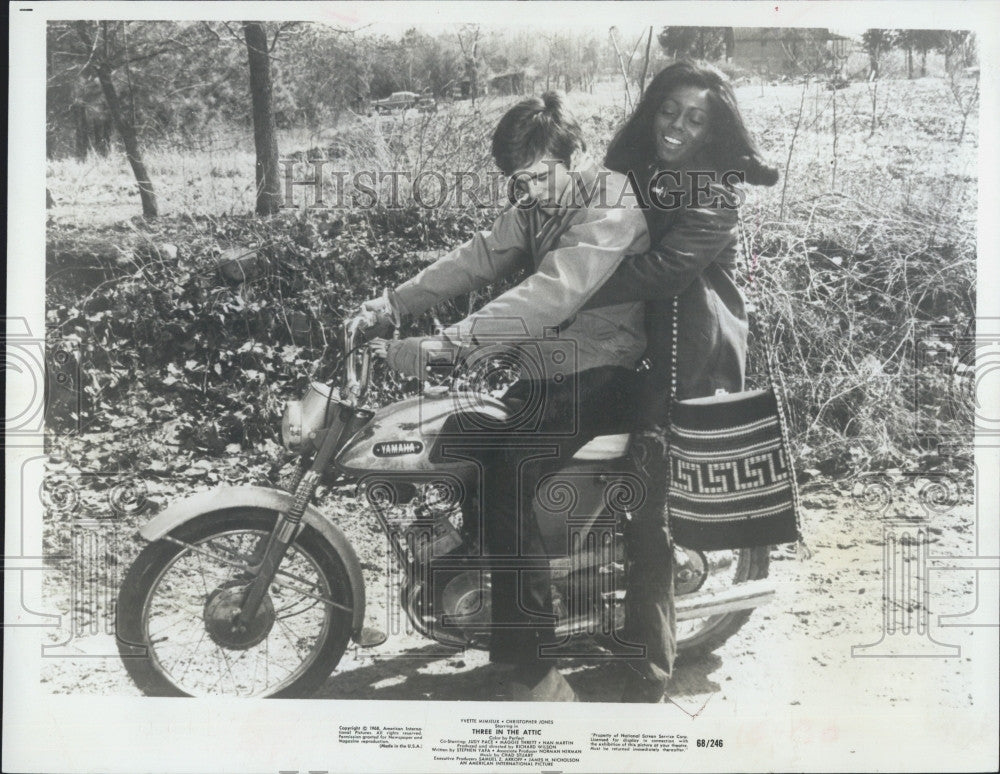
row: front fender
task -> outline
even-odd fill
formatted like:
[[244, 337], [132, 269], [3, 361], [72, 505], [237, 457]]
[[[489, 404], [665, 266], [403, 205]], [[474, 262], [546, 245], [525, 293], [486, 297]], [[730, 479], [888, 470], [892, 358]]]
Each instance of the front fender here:
[[[201, 492], [173, 503], [140, 528], [139, 533], [146, 540], [153, 541], [161, 539], [183, 524], [208, 513], [242, 507], [260, 508], [280, 512], [289, 511], [293, 503], [293, 495], [285, 491], [257, 486], [228, 487], [224, 486]], [[317, 530], [334, 548], [343, 560], [351, 586], [353, 601], [352, 628], [352, 638], [357, 640], [364, 623], [365, 601], [364, 579], [359, 560], [349, 541], [340, 529], [324, 517], [317, 509], [308, 506], [302, 521]]]

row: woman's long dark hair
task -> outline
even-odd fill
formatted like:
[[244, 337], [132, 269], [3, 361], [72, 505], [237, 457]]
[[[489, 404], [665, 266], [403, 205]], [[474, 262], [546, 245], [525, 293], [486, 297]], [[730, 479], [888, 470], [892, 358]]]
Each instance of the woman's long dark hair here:
[[735, 171], [743, 173], [745, 182], [756, 185], [774, 186], [778, 179], [778, 171], [764, 162], [744, 123], [729, 79], [715, 67], [701, 62], [679, 61], [666, 67], [653, 78], [631, 116], [616, 134], [609, 145], [604, 162], [606, 167], [624, 174], [633, 173], [644, 185], [648, 180], [648, 169], [656, 160], [653, 132], [654, 118], [661, 105], [674, 89], [685, 86], [707, 89], [710, 108], [710, 133], [707, 144], [700, 150], [698, 162], [703, 168], [720, 173]]

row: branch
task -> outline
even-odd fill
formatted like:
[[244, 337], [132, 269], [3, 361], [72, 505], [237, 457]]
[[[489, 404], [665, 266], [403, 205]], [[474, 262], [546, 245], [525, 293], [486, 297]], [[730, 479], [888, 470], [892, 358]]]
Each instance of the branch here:
[[628, 60], [629, 68], [637, 51], [640, 44], [641, 44], [643, 36], [641, 32], [634, 45], [631, 53]]
[[269, 52], [273, 52], [277, 43], [280, 34], [283, 30], [294, 28], [299, 22], [286, 22], [279, 25], [278, 29], [276, 30], [273, 38], [268, 50]]
[[246, 44], [245, 43], [244, 39], [232, 30], [227, 21], [223, 21], [222, 24], [232, 36], [241, 46]]
[[85, 47], [90, 50], [87, 60], [81, 69], [82, 73], [87, 71], [95, 57], [97, 50], [98, 38], [96, 35], [92, 40], [88, 38], [88, 29], [86, 21], [82, 20], [74, 23], [74, 30], [83, 43]]
[[189, 47], [185, 44], [171, 40], [174, 45], [166, 46], [143, 54], [124, 59], [118, 62], [108, 64], [113, 69], [126, 65], [156, 57], [176, 49], [175, 45], [179, 45]]
[[785, 203], [788, 181], [788, 174], [792, 155], [801, 124], [806, 93], [807, 88], [807, 84], [803, 84], [802, 94], [794, 131], [792, 136], [786, 161], [779, 211], [779, 220], [784, 221], [784, 216]]
[[621, 73], [623, 78], [626, 96], [627, 112], [631, 113], [633, 104], [628, 83], [628, 78], [621, 51], [618, 45], [615, 33], [617, 28], [612, 26], [609, 31], [609, 35], [616, 53]]
[[221, 42], [222, 38], [211, 26], [208, 21], [202, 21], [202, 24], [207, 31], [214, 37], [215, 37], [216, 41]]
[[650, 25], [647, 41], [643, 66], [640, 77], [639, 86], [639, 97], [641, 101], [644, 92], [646, 76], [648, 69], [650, 55], [651, 41], [653, 31], [653, 27]]

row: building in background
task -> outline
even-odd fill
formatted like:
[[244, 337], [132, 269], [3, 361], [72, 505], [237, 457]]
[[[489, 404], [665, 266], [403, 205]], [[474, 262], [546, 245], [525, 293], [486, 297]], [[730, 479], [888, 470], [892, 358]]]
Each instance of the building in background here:
[[726, 54], [729, 61], [746, 70], [774, 75], [816, 72], [836, 72], [850, 51], [852, 42], [850, 38], [834, 34], [824, 28], [733, 28], [731, 37], [727, 37]]

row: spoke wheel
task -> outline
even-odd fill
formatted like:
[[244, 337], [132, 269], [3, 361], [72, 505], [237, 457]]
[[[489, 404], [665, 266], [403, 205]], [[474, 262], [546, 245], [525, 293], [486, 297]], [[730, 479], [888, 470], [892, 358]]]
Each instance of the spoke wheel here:
[[[769, 552], [767, 547], [745, 548], [737, 550], [702, 552], [677, 546], [674, 557], [674, 580], [676, 597], [688, 593], [720, 591], [739, 583], [767, 578], [769, 564]], [[752, 608], [704, 618], [677, 622], [677, 661], [694, 660], [718, 648], [742, 627], [753, 613]]]
[[234, 509], [203, 515], [177, 528], [169, 540], [154, 541], [142, 551], [126, 575], [119, 594], [117, 613], [119, 650], [132, 680], [148, 695], [175, 696], [226, 695], [230, 696], [289, 697], [304, 695], [318, 687], [338, 664], [350, 637], [352, 595], [346, 567], [337, 552], [313, 529], [306, 526], [287, 552], [276, 577], [255, 614], [247, 622], [239, 619], [243, 596], [253, 576], [246, 569], [260, 558], [278, 514], [260, 509]]

